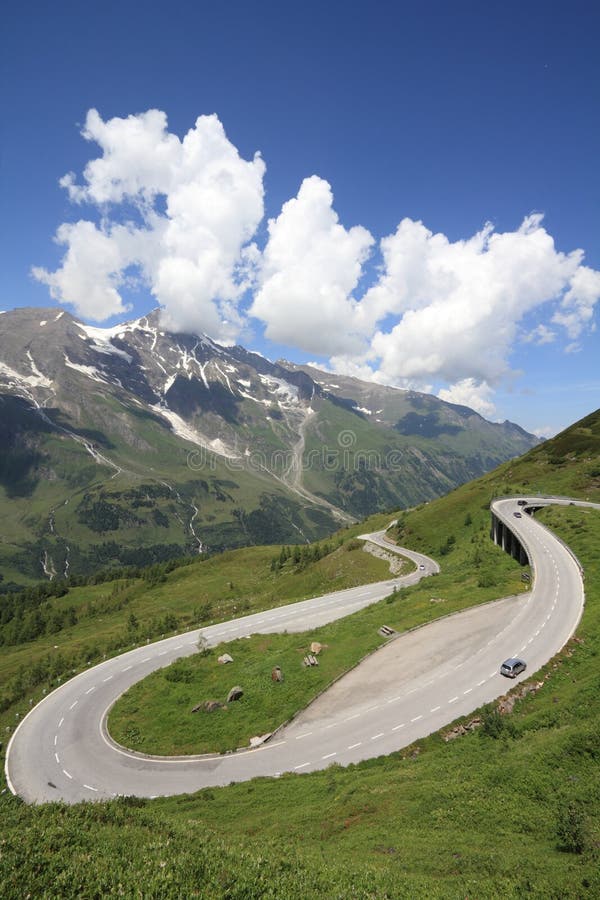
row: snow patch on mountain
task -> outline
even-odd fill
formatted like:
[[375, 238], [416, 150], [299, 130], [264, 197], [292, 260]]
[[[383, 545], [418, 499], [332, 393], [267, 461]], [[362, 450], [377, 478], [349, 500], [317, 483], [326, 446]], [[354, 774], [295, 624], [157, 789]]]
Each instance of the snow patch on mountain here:
[[157, 404], [150, 407], [153, 411], [167, 420], [171, 426], [174, 433], [186, 440], [208, 450], [226, 458], [235, 459], [240, 456], [230, 448], [220, 439], [212, 439], [201, 433], [194, 428], [180, 416], [165, 405]]
[[17, 386], [27, 385], [31, 387], [44, 387], [49, 388], [53, 387], [53, 382], [41, 373], [39, 371], [35, 372], [31, 375], [25, 376], [13, 369], [5, 363], [0, 362], [0, 375], [6, 378], [11, 382], [16, 383]]
[[218, 363], [214, 362], [214, 367], [225, 380], [229, 389], [231, 393], [235, 396], [235, 392], [234, 392], [229, 378], [227, 374], [223, 372]]
[[65, 366], [86, 376], [99, 383], [108, 384], [110, 383], [101, 371], [99, 371], [96, 367], [78, 364], [71, 361], [68, 356], [64, 353]]
[[163, 394], [166, 395], [172, 386], [175, 381], [178, 375], [174, 374], [170, 376], [169, 376], [163, 388]]
[[31, 369], [34, 377], [38, 379], [38, 383], [42, 386], [51, 387], [53, 382], [47, 378], [38, 368], [34, 360], [30, 351], [27, 351], [27, 356], [30, 362]]
[[131, 364], [132, 360], [131, 355], [116, 347], [112, 343], [112, 339], [123, 333], [123, 325], [119, 325], [111, 328], [102, 328], [76, 323], [77, 327], [81, 329], [92, 343], [92, 348], [97, 352], [107, 355], [113, 355], [121, 357]]
[[259, 374], [259, 377], [262, 383], [270, 393], [272, 393], [282, 402], [286, 402], [297, 405], [299, 401], [298, 388], [283, 379], [277, 378], [270, 376]]
[[239, 391], [239, 395], [246, 399], [250, 400], [258, 404], [261, 404], [267, 406], [271, 406], [272, 401], [265, 399], [260, 399], [245, 391]]

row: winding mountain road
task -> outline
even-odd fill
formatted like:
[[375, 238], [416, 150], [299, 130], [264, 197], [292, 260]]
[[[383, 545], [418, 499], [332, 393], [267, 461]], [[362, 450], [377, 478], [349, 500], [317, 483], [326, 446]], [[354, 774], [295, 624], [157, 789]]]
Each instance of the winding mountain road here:
[[[200, 633], [211, 646], [254, 633], [308, 630], [352, 613], [389, 595], [395, 586], [411, 584], [439, 570], [437, 564], [425, 556], [396, 548], [417, 564], [417, 570], [406, 577], [363, 586], [247, 616], [156, 642], [109, 660], [77, 676], [43, 699], [21, 722], [7, 748], [6, 773], [10, 789], [30, 803], [103, 799], [121, 794], [150, 797], [192, 792], [201, 788], [291, 771], [302, 773], [326, 767], [333, 762], [347, 764], [400, 749], [505, 693], [511, 684], [498, 673], [501, 660], [517, 654], [528, 660], [527, 678], [559, 651], [573, 633], [582, 614], [584, 597], [582, 573], [576, 559], [559, 539], [528, 515], [514, 516], [523, 509], [514, 498], [494, 501], [493, 512], [516, 535], [526, 549], [535, 574], [530, 592], [482, 605], [442, 619], [392, 640], [338, 682], [260, 747], [223, 755], [169, 758], [148, 757], [116, 745], [105, 730], [108, 711], [118, 697], [133, 684], [177, 658], [195, 653]], [[528, 498], [528, 505], [537, 507], [553, 502], [595, 506], [564, 499]], [[392, 550], [382, 532], [364, 537]]]

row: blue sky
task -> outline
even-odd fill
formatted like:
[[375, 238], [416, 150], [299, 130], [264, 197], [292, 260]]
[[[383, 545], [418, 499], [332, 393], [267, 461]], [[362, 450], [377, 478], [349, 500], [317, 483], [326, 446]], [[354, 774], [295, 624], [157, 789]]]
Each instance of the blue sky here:
[[[5, 17], [2, 42], [2, 308], [72, 301], [66, 307], [81, 317], [110, 324], [162, 305], [172, 326], [207, 330], [220, 339], [237, 340], [270, 356], [307, 361], [469, 403], [493, 419], [509, 418], [529, 429], [550, 434], [599, 406], [597, 307], [600, 267], [598, 166], [600, 77], [598, 4], [511, 3], [487, 9], [480, 4], [337, 3], [173, 3], [154, 11], [126, 1], [93, 8], [77, 3], [15, 5]], [[209, 163], [184, 161], [191, 144], [212, 147]], [[87, 177], [84, 168], [98, 158], [110, 164]], [[216, 198], [209, 165], [225, 193]], [[141, 150], [132, 139], [133, 131], [148, 136]], [[162, 121], [141, 117], [149, 110], [161, 110]], [[197, 212], [202, 204], [212, 204], [208, 220]], [[163, 150], [169, 157], [162, 170], [157, 162]], [[62, 246], [53, 237], [66, 224]], [[74, 172], [70, 186], [58, 180]], [[102, 199], [111, 184], [111, 203]]]

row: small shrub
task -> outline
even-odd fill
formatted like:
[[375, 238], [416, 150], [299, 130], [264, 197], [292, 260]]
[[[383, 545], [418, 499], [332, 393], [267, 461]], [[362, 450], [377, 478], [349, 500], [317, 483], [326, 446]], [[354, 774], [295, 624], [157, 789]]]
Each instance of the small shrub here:
[[344, 551], [349, 552], [359, 549], [362, 545], [361, 541], [355, 539], [351, 539], [344, 543]]
[[481, 734], [492, 739], [497, 739], [507, 736], [512, 736], [514, 732], [514, 728], [507, 716], [503, 715], [495, 708], [484, 711], [482, 717]]
[[480, 573], [478, 580], [478, 586], [482, 588], [486, 588], [495, 586], [497, 582], [496, 576], [489, 571]]
[[174, 683], [191, 683], [193, 679], [193, 674], [191, 670], [182, 665], [176, 663], [166, 669], [164, 676], [167, 681]]
[[584, 813], [580, 806], [573, 801], [559, 810], [556, 832], [558, 849], [564, 852], [581, 854], [589, 847], [589, 834], [587, 821]]

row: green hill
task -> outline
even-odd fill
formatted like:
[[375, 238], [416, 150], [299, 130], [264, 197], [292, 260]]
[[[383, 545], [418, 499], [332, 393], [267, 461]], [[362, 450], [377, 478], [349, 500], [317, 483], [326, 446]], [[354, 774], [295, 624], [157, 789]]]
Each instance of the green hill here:
[[[393, 755], [343, 769], [337, 766], [306, 776], [289, 775], [204, 791], [188, 797], [139, 801], [125, 798], [107, 804], [29, 808], [5, 792], [1, 797], [0, 875], [5, 896], [92, 896], [197, 897], [203, 898], [594, 898], [600, 895], [600, 516], [594, 511], [570, 507], [543, 510], [538, 517], [552, 526], [578, 556], [585, 570], [586, 606], [576, 637], [531, 681], [542, 682], [541, 689], [516, 702], [511, 715], [499, 716], [484, 709], [482, 728], [447, 743], [439, 733]], [[498, 494], [560, 494], [600, 501], [600, 411], [520, 458], [446, 496], [402, 515], [395, 530], [401, 543], [435, 555], [443, 567], [435, 582], [435, 594], [464, 605], [502, 593], [507, 583], [518, 582], [521, 569], [489, 540], [489, 499]], [[155, 571], [167, 581], [144, 585], [140, 579], [79, 588], [49, 604], [90, 603], [101, 596], [116, 607], [121, 584], [126, 591], [139, 591], [136, 601], [142, 611], [147, 601], [156, 616], [162, 598], [175, 595], [178, 580], [193, 578], [200, 596], [208, 573], [220, 583], [217, 593], [224, 597], [236, 555], [168, 572]], [[448, 611], [430, 603], [431, 586], [424, 584], [405, 593], [406, 621]], [[95, 621], [95, 648], [112, 636], [101, 621], [104, 614], [122, 642], [127, 632], [129, 605], [108, 610]], [[0, 718], [4, 731], [29, 709], [29, 699], [52, 686], [52, 672], [38, 687], [25, 690]], [[33, 659], [42, 638], [1, 651], [0, 660]], [[264, 553], [260, 566], [264, 578], [289, 577], [270, 568], [277, 551], [261, 548], [237, 553]], [[271, 602], [257, 583], [243, 585], [248, 604]], [[293, 577], [304, 577], [335, 554], [328, 554]], [[71, 640], [69, 627], [56, 633], [63, 638], [65, 655]], [[350, 560], [357, 551], [333, 551]], [[73, 633], [73, 647], [86, 643]]]

